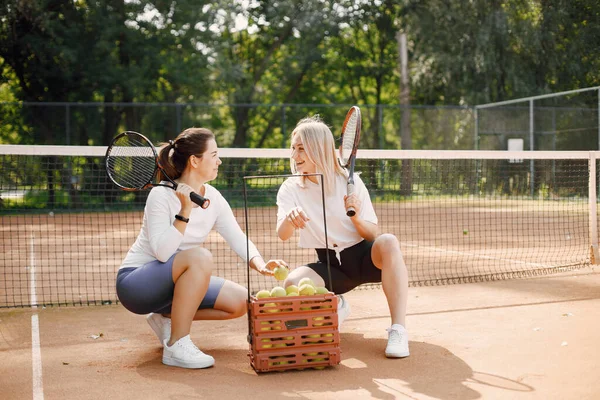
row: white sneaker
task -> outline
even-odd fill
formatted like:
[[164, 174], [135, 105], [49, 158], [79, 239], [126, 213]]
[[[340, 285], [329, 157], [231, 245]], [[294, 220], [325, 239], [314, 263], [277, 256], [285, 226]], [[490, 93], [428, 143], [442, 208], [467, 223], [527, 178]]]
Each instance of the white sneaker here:
[[148, 323], [155, 333], [159, 340], [162, 346], [165, 341], [170, 339], [171, 329], [171, 319], [164, 317], [160, 314], [155, 313], [151, 313], [146, 318]]
[[169, 348], [167, 339], [164, 343], [162, 362], [167, 365], [193, 369], [206, 368], [213, 366], [215, 362], [213, 357], [204, 353], [196, 347], [191, 340], [189, 335], [181, 338], [171, 346]]
[[344, 321], [350, 314], [350, 306], [348, 302], [344, 299], [342, 295], [338, 295], [338, 306], [337, 310], [338, 316], [338, 326], [342, 326], [341, 325]]
[[409, 356], [408, 335], [407, 331], [403, 326], [398, 324], [395, 324], [386, 330], [389, 334], [388, 342], [386, 347], [385, 352], [386, 357], [391, 358], [403, 358]]

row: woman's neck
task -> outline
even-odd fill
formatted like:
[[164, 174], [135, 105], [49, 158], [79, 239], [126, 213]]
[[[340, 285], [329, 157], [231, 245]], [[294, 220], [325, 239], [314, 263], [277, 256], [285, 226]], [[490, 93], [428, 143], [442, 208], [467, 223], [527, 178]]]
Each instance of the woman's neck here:
[[194, 189], [194, 191], [204, 196], [204, 185], [206, 181], [188, 172], [184, 171], [181, 176], [177, 180], [177, 182], [184, 183]]

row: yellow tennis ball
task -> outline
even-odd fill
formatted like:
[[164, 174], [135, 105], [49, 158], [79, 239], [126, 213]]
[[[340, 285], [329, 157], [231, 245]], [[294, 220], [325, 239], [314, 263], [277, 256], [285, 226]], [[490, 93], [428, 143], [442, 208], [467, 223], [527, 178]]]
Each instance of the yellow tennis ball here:
[[298, 286], [294, 285], [290, 285], [286, 287], [286, 291], [289, 295], [290, 292], [294, 292], [298, 293]]
[[[265, 309], [265, 312], [274, 313], [278, 312], [279, 310], [276, 308], [274, 309]], [[265, 306], [266, 307], [277, 307], [277, 304], [275, 303], [266, 303]]]
[[282, 281], [286, 279], [289, 273], [289, 271], [287, 267], [283, 266], [279, 266], [274, 269], [274, 276], [278, 281]]
[[264, 298], [268, 298], [272, 296], [271, 295], [269, 291], [264, 289], [257, 292], [256, 297], [258, 299]]
[[317, 294], [326, 294], [330, 293], [328, 289], [324, 287], [320, 286], [315, 288]]
[[271, 290], [270, 295], [272, 297], [284, 297], [287, 295], [286, 291], [283, 287], [279, 286], [276, 286]]
[[281, 321], [272, 321], [272, 330], [280, 330], [283, 328], [280, 326], [281, 322]]
[[264, 324], [269, 326], [260, 327], [260, 331], [267, 331], [271, 330], [270, 323], [271, 322], [261, 322], [261, 324]]
[[316, 290], [313, 285], [308, 284], [304, 284], [299, 287], [299, 294], [304, 296], [307, 295], [314, 295], [316, 292]]
[[297, 292], [288, 292], [287, 296], [299, 296], [299, 293]]
[[328, 343], [330, 343], [334, 341], [332, 332], [327, 334], [323, 334], [320, 336], [325, 337], [330, 337], [330, 339], [325, 339], [321, 340], [321, 342]]
[[304, 284], [308, 284], [313, 286], [314, 288], [314, 283], [310, 278], [306, 277], [305, 277], [301, 279], [298, 284], [299, 287], [303, 285]]
[[263, 339], [261, 340], [262, 344], [261, 348], [272, 348], [271, 340], [269, 339]]

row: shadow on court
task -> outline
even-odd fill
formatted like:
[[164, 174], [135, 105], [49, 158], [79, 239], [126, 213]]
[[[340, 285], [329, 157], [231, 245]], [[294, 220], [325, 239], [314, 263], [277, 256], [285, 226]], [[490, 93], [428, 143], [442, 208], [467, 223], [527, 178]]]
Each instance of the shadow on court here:
[[[382, 351], [386, 344], [385, 339], [365, 339], [362, 334], [342, 334], [343, 361], [341, 365], [323, 370], [312, 370], [276, 372], [256, 374], [249, 365], [246, 351], [215, 349], [209, 351], [218, 361], [214, 368], [194, 373], [178, 370], [166, 374], [164, 369], [157, 370], [156, 365], [160, 363], [161, 353], [156, 351], [153, 359], [139, 365], [136, 371], [144, 378], [161, 381], [174, 386], [185, 385], [198, 396], [205, 396], [218, 387], [218, 392], [225, 398], [257, 397], [275, 399], [290, 397], [317, 399], [324, 398], [361, 398], [394, 399], [400, 397], [411, 397], [410, 393], [436, 398], [478, 399], [482, 396], [475, 390], [466, 386], [465, 381], [475, 382], [476, 377], [472, 369], [462, 360], [443, 347], [425, 343], [411, 342], [411, 357], [400, 360], [386, 359]], [[495, 382], [491, 383], [511, 391], [533, 391], [530, 386], [502, 377], [492, 377]], [[202, 382], [211, 385], [206, 387]]]

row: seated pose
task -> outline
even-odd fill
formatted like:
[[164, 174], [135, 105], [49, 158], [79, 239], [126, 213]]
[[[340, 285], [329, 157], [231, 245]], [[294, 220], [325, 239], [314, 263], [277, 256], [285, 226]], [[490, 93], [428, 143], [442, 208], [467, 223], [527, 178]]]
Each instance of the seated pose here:
[[[355, 175], [355, 193], [347, 195], [347, 171], [339, 165], [332, 132], [317, 116], [300, 120], [291, 135], [291, 171], [299, 176], [285, 179], [278, 192], [277, 236], [282, 240], [287, 240], [299, 229], [299, 247], [316, 249], [318, 261], [294, 269], [284, 282], [285, 286], [296, 285], [303, 277], [309, 277], [318, 286], [326, 286], [338, 294], [343, 294], [364, 283], [381, 281], [391, 315], [391, 327], [387, 329], [389, 335], [385, 355], [391, 358], [400, 358], [409, 356], [408, 336], [405, 327], [405, 320], [408, 291], [408, 274], [397, 238], [391, 234], [377, 235], [377, 218], [366, 187], [360, 177]], [[329, 250], [325, 248], [321, 181], [319, 176], [302, 176], [302, 174], [322, 173], [325, 196]], [[346, 300], [340, 295], [338, 314], [340, 322], [349, 314], [349, 306]], [[327, 251], [329, 256], [333, 286], [328, 282]], [[357, 212], [353, 217], [346, 216], [346, 209], [352, 206]]]
[[[162, 362], [167, 365], [189, 368], [205, 368], [214, 365], [214, 359], [197, 348], [190, 339], [191, 323], [195, 320], [222, 320], [236, 318], [246, 314], [247, 290], [241, 285], [213, 275], [214, 261], [212, 254], [201, 246], [213, 228], [220, 234], [241, 258], [247, 259], [246, 236], [240, 228], [228, 203], [218, 190], [206, 183], [216, 178], [221, 161], [218, 156], [218, 150], [214, 135], [209, 129], [191, 128], [182, 132], [174, 141], [170, 141], [159, 153], [159, 159], [167, 175], [178, 183], [177, 190], [161, 186], [152, 188], [146, 202], [141, 230], [119, 269], [116, 284], [118, 298], [125, 308], [136, 314], [149, 314], [147, 320], [163, 346]], [[273, 275], [273, 268], [287, 264], [280, 260], [264, 261], [254, 244], [250, 242], [250, 266], [263, 275]], [[192, 191], [210, 199], [210, 206], [203, 210], [189, 199]]]

